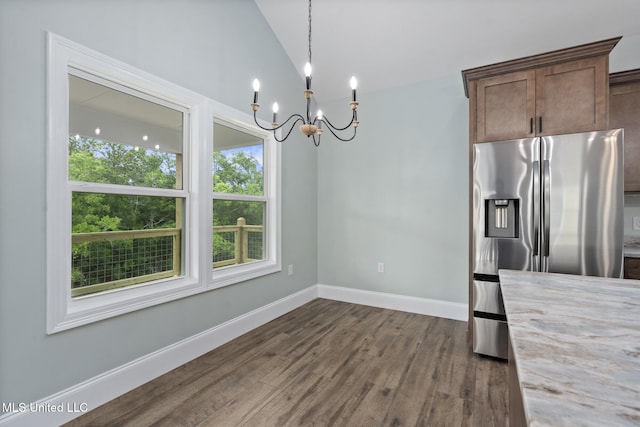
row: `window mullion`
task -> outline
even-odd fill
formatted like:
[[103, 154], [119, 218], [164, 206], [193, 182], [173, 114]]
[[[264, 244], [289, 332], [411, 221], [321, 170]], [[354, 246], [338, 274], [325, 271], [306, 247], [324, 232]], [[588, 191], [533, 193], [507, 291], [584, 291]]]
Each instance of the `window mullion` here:
[[268, 197], [265, 195], [251, 195], [228, 193], [213, 193], [213, 200], [221, 200], [244, 201], [268, 202]]
[[149, 196], [168, 197], [185, 198], [188, 193], [186, 189], [167, 189], [148, 187], [129, 186], [114, 184], [107, 184], [73, 181], [68, 181], [68, 188], [73, 192], [101, 193], [110, 194]]

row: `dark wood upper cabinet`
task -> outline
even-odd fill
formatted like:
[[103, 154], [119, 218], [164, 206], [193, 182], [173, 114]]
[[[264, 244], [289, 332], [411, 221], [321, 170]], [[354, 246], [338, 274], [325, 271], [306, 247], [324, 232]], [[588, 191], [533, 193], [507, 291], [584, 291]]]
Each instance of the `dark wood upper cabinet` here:
[[470, 100], [470, 137], [472, 143], [557, 134], [562, 134], [604, 129], [608, 128], [609, 81], [608, 58], [610, 52], [621, 38], [611, 39], [463, 71], [465, 91]]
[[475, 85], [476, 142], [496, 141], [520, 138], [526, 136], [531, 136], [535, 134], [533, 119], [535, 115], [536, 74], [534, 70], [520, 71], [478, 80]]
[[598, 57], [564, 63], [536, 70], [536, 112], [538, 119], [537, 135], [546, 135], [563, 134], [608, 129], [608, 54]]
[[624, 155], [625, 165], [624, 169], [625, 191], [640, 192], [640, 69], [616, 73], [612, 73], [609, 78], [610, 84], [609, 111], [609, 128], [624, 128], [624, 138], [625, 144]]

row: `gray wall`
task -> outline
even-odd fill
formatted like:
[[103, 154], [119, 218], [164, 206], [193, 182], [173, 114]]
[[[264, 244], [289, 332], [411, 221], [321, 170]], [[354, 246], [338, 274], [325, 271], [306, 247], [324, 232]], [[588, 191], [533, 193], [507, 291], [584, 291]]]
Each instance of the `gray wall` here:
[[285, 272], [198, 295], [48, 336], [45, 332], [45, 185], [46, 120], [45, 97], [46, 31], [50, 31], [240, 110], [249, 112], [252, 99], [251, 80], [258, 75], [262, 79], [264, 99], [273, 99], [277, 93], [282, 105], [297, 105], [303, 83], [253, 2], [249, 0], [134, 1], [2, 0], [0, 4], [0, 368], [0, 402], [31, 402], [47, 396], [316, 283], [316, 149], [297, 136], [283, 148], [283, 266], [295, 264], [295, 275], [289, 278]]
[[[355, 142], [338, 143], [329, 138], [321, 144], [318, 171], [318, 283], [463, 303], [467, 303], [468, 177], [468, 101], [465, 97], [460, 74], [414, 85], [359, 96], [359, 117], [361, 122]], [[333, 123], [342, 124], [349, 112], [346, 100], [322, 109]], [[377, 273], [377, 262], [385, 262], [385, 273]]]

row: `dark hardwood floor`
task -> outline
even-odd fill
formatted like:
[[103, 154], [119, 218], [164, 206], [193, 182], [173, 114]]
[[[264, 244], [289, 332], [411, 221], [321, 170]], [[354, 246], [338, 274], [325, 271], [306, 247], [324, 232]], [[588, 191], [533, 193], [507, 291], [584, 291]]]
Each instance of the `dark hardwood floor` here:
[[466, 340], [466, 323], [452, 320], [321, 299], [317, 299], [204, 355], [70, 422], [69, 426], [368, 426], [507, 426], [508, 421], [507, 363], [476, 356], [470, 352]]

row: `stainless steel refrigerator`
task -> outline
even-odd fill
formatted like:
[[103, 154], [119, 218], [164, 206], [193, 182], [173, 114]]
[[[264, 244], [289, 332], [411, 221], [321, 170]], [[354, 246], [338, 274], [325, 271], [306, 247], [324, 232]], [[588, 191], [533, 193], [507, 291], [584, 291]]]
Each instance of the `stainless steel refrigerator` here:
[[623, 269], [623, 129], [475, 144], [473, 150], [473, 346], [474, 352], [507, 359], [507, 326], [500, 291], [498, 273], [499, 269], [508, 269], [608, 277], [621, 277]]

